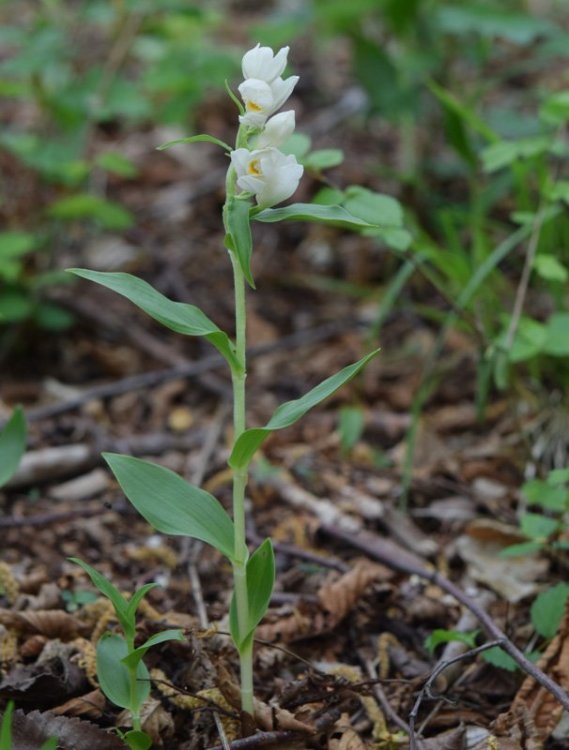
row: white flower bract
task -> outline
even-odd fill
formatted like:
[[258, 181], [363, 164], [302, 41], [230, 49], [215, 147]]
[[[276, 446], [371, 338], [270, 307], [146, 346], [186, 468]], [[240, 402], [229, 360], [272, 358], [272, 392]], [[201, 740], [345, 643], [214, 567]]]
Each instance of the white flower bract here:
[[267, 121], [263, 130], [254, 140], [255, 148], [259, 149], [269, 147], [278, 147], [287, 141], [293, 133], [295, 128], [295, 113], [291, 109], [273, 116]]
[[231, 160], [237, 176], [237, 185], [241, 190], [253, 193], [259, 206], [268, 207], [275, 205], [289, 198], [296, 190], [303, 173], [303, 167], [298, 163], [293, 155], [286, 155], [273, 147], [251, 150], [243, 148], [237, 149], [231, 153]]
[[254, 48], [245, 53], [242, 59], [242, 67], [243, 77], [246, 79], [252, 78], [262, 80], [269, 83], [282, 75], [287, 63], [287, 58], [289, 50], [288, 46], [280, 49], [278, 53], [274, 55], [273, 50], [268, 47], [262, 47], [258, 43]]
[[238, 89], [245, 105], [245, 114], [239, 117], [241, 124], [257, 128], [262, 128], [269, 117], [280, 108], [289, 97], [299, 79], [299, 76], [292, 76], [286, 79], [279, 77], [269, 82], [255, 78], [248, 78], [239, 85]]

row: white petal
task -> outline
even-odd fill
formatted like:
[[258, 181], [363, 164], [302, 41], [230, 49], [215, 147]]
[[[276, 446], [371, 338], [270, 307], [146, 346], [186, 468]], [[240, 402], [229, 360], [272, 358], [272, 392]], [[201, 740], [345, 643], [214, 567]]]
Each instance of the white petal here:
[[238, 176], [238, 177], [247, 174], [247, 168], [251, 158], [251, 152], [245, 148], [240, 148], [231, 152], [231, 162]]
[[279, 109], [289, 97], [299, 79], [299, 76], [292, 76], [284, 80], [282, 78], [278, 78], [271, 82], [270, 85], [273, 99], [271, 112], [273, 112]]
[[266, 207], [275, 205], [290, 197], [296, 190], [303, 172], [303, 167], [297, 163], [293, 155], [286, 156], [276, 149], [268, 147], [258, 158], [261, 171], [265, 184], [263, 188], [256, 193], [256, 200], [259, 205]]
[[290, 110], [275, 115], [268, 120], [263, 131], [257, 138], [255, 142], [256, 148], [262, 148], [270, 146], [278, 147], [288, 140], [294, 131], [295, 127], [295, 115], [294, 111]]
[[274, 100], [273, 92], [271, 86], [266, 82], [259, 79], [250, 78], [240, 84], [238, 88], [245, 105], [247, 111], [259, 112], [267, 110], [273, 106]]
[[256, 47], [250, 50], [243, 56], [242, 63], [242, 68], [244, 79], [255, 78], [270, 82], [281, 75], [286, 67], [289, 48], [284, 46], [275, 56], [272, 49], [268, 47], [261, 47], [258, 43]]
[[262, 128], [265, 123], [267, 119], [267, 114], [249, 112], [244, 115], [239, 115], [239, 122], [244, 125], [250, 127], [257, 129]]
[[244, 191], [251, 192], [257, 194], [264, 189], [265, 183], [262, 178], [258, 177], [250, 176], [242, 176], [237, 180], [237, 184], [240, 189]]

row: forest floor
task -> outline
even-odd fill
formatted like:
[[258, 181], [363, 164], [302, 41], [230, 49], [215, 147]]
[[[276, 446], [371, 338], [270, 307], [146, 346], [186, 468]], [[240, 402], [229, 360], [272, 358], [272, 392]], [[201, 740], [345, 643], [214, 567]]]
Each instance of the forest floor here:
[[[82, 570], [67, 559], [78, 556], [105, 574], [126, 594], [147, 581], [159, 582], [139, 612], [140, 639], [169, 627], [182, 627], [187, 640], [163, 644], [147, 654], [153, 688], [143, 722], [156, 747], [187, 750], [222, 747], [221, 726], [232, 748], [328, 748], [332, 750], [408, 748], [410, 733], [421, 750], [534, 750], [567, 747], [568, 732], [558, 729], [562, 705], [520, 668], [508, 671], [473, 655], [453, 661], [472, 647], [458, 640], [428, 652], [424, 640], [438, 629], [478, 633], [477, 645], [506, 637], [522, 650], [540, 651], [538, 667], [568, 690], [569, 620], [548, 644], [534, 635], [529, 608], [536, 594], [562, 579], [567, 562], [541, 554], [501, 558], [503, 548], [524, 540], [516, 520], [538, 417], [530, 402], [493, 394], [481, 418], [476, 407], [478, 344], [462, 332], [450, 331], [435, 365], [439, 383], [418, 421], [411, 473], [406, 470], [413, 402], [437, 343], [438, 329], [417, 312], [421, 305], [443, 310], [445, 304], [419, 275], [413, 278], [377, 334], [370, 334], [383, 290], [399, 261], [371, 239], [320, 226], [283, 224], [255, 227], [254, 273], [258, 289], [248, 295], [249, 332], [248, 423], [261, 425], [280, 402], [293, 399], [376, 346], [382, 349], [363, 374], [296, 425], [271, 437], [254, 467], [248, 488], [250, 540], [274, 539], [277, 559], [277, 584], [270, 610], [259, 628], [255, 650], [256, 734], [242, 739], [236, 700], [239, 663], [226, 631], [231, 571], [214, 550], [192, 541], [158, 535], [131, 509], [99, 455], [106, 450], [153, 459], [212, 492], [229, 508], [232, 479], [226, 465], [231, 426], [230, 381], [219, 360], [199, 342], [164, 331], [120, 297], [83, 281], [57, 290], [57, 300], [75, 314], [76, 324], [66, 333], [49, 336], [25, 328], [3, 367], [2, 400], [7, 407], [23, 402], [29, 419], [29, 450], [16, 477], [3, 493], [0, 619], [1, 698], [15, 700], [14, 750], [32, 750], [53, 734], [67, 750], [104, 750], [123, 746], [109, 730], [125, 727], [126, 717], [104, 699], [94, 673], [94, 642], [116, 624], [107, 602], [98, 598]], [[113, 178], [106, 191], [136, 214], [136, 227], [119, 236], [100, 234], [81, 224], [60, 233], [56, 265], [132, 272], [150, 281], [166, 296], [197, 305], [227, 331], [232, 329], [232, 283], [220, 225], [225, 160], [216, 148], [203, 143], [158, 153], [155, 146], [180, 134], [160, 129], [117, 133], [111, 127], [96, 134], [94, 148], [120, 148], [140, 169], [136, 180]], [[388, 192], [398, 190], [379, 176], [377, 164], [397, 161], [397, 132], [377, 119], [365, 120], [356, 99], [336, 95], [353, 90], [340, 49], [336, 67], [314, 69], [298, 50], [300, 73], [308, 82], [294, 101], [299, 131], [310, 132], [318, 148], [342, 146], [346, 159], [329, 179]], [[230, 140], [234, 111], [221, 95], [202, 104], [196, 129]], [[363, 429], [352, 445], [342, 416], [362, 413]], [[319, 185], [307, 177], [295, 199], [308, 201]], [[14, 179], [34, 182], [34, 175], [19, 173]], [[37, 196], [50, 188], [33, 183]]]

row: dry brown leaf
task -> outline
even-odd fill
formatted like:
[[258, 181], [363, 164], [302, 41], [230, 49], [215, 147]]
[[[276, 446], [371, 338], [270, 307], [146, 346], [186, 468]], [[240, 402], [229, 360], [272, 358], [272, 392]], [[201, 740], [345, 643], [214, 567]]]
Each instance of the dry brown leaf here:
[[462, 534], [456, 541], [457, 552], [468, 565], [468, 573], [474, 579], [485, 584], [506, 599], [509, 603], [516, 603], [528, 596], [536, 594], [540, 587], [537, 581], [547, 570], [549, 566], [547, 561], [534, 554], [527, 554], [522, 557], [510, 558], [501, 557], [500, 552], [507, 546], [494, 541], [485, 541]]
[[[281, 730], [295, 731], [312, 734], [315, 730], [311, 725], [299, 720], [288, 710], [268, 704], [255, 698], [254, 703], [255, 720], [258, 727], [266, 731]], [[235, 709], [240, 709], [241, 703], [240, 690], [225, 668], [218, 668], [219, 688], [226, 699]]]
[[366, 745], [358, 734], [351, 728], [346, 728], [340, 738], [330, 740], [329, 745], [329, 750], [366, 750]]
[[388, 580], [392, 577], [392, 573], [384, 566], [363, 559], [357, 562], [353, 568], [332, 583], [323, 585], [318, 594], [318, 598], [321, 605], [327, 612], [327, 629], [332, 629], [352, 610], [358, 600], [373, 581]]
[[384, 566], [365, 560], [359, 560], [352, 569], [333, 582], [324, 584], [318, 593], [320, 609], [301, 601], [294, 609], [287, 608], [288, 613], [271, 622], [266, 622], [257, 629], [257, 637], [263, 641], [287, 643], [321, 634], [333, 630], [344, 617], [354, 608], [355, 604], [372, 582], [392, 578], [393, 573]]
[[[513, 727], [525, 726], [525, 730], [537, 744], [536, 748], [541, 747], [557, 725], [563, 713], [563, 708], [551, 693], [537, 683], [533, 677], [528, 676], [519, 689], [509, 711], [502, 714], [496, 719], [495, 730], [498, 735], [510, 736]], [[567, 610], [558, 633], [553, 639], [537, 663], [538, 667], [552, 678], [565, 690], [569, 690], [569, 608]]]
[[262, 641], [284, 643], [288, 643], [317, 634], [319, 631], [316, 624], [318, 613], [312, 605], [300, 601], [298, 605], [292, 608], [286, 604], [284, 610], [274, 613], [273, 617], [278, 618], [273, 621], [266, 621], [257, 628], [256, 637]]
[[104, 710], [106, 703], [105, 696], [98, 688], [86, 694], [71, 699], [51, 710], [54, 715], [65, 715], [71, 717], [82, 717], [95, 719], [100, 717]]
[[64, 641], [68, 641], [87, 634], [85, 627], [76, 617], [62, 610], [44, 610], [17, 612], [5, 609], [0, 609], [0, 623], [9, 628], [15, 629], [26, 634], [33, 634], [38, 633], [51, 638], [57, 638]]
[[[519, 703], [515, 709], [513, 708], [498, 717], [495, 722], [495, 727], [494, 731], [499, 742], [499, 750], [515, 750], [519, 747], [525, 750], [542, 750], [544, 743], [527, 706]], [[511, 748], [508, 743], [512, 743]]]
[[161, 746], [164, 744], [164, 739], [171, 738], [174, 733], [174, 722], [171, 714], [167, 712], [160, 702], [150, 697], [143, 705], [141, 716], [143, 729], [151, 738], [154, 744]]
[[26, 715], [23, 711], [19, 710], [13, 714], [12, 731], [12, 750], [40, 750], [42, 744], [50, 737], [57, 737], [59, 750], [125, 750], [124, 743], [115, 735], [104, 731], [92, 723], [75, 718], [56, 716], [49, 712], [34, 711]]
[[[421, 750], [462, 750], [465, 746], [465, 730], [463, 726], [446, 731], [436, 736], [421, 740], [420, 746]], [[491, 750], [489, 747], [485, 750]]]

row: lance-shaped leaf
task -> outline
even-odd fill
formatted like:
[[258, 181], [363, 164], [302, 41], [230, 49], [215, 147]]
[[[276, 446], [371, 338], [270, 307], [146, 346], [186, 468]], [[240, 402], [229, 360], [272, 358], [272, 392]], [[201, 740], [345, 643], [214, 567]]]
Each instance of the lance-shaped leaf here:
[[346, 367], [321, 383], [299, 399], [287, 402], [278, 407], [269, 421], [264, 427], [250, 429], [243, 432], [236, 441], [228, 462], [232, 468], [237, 469], [247, 466], [256, 451], [271, 432], [291, 426], [307, 412], [331, 395], [350, 380], [376, 355], [379, 350], [375, 350], [355, 363]]
[[210, 544], [231, 560], [234, 556], [234, 532], [232, 520], [217, 499], [207, 492], [188, 483], [175, 473], [161, 466], [125, 455], [104, 453], [103, 455], [128, 499], [148, 522], [159, 531], [166, 534], [189, 536]]
[[128, 617], [128, 611], [129, 603], [116, 587], [109, 581], [98, 571], [80, 559], [71, 557], [69, 560], [78, 565], [88, 574], [93, 584], [112, 604], [118, 619], [127, 637], [134, 635], [134, 629], [133, 618]]
[[268, 608], [274, 585], [275, 577], [275, 564], [273, 547], [270, 539], [266, 539], [253, 553], [247, 562], [246, 569], [246, 577], [249, 608], [247, 622], [242, 632], [240, 632], [237, 614], [235, 591], [230, 606], [230, 629], [232, 637], [238, 649], [242, 649], [264, 616]]
[[139, 663], [150, 648], [161, 643], [173, 640], [181, 641], [185, 638], [181, 629], [169, 629], [156, 634], [147, 639], [148, 640], [121, 660], [128, 667], [134, 669]]
[[227, 207], [227, 220], [231, 250], [235, 253], [242, 271], [247, 281], [252, 288], [256, 288], [254, 282], [251, 271], [252, 241], [250, 222], [250, 203], [246, 200], [233, 197], [228, 200]]
[[223, 355], [232, 368], [238, 368], [239, 364], [234, 353], [234, 347], [228, 336], [197, 307], [186, 303], [172, 301], [153, 288], [150, 284], [130, 274], [115, 272], [98, 272], [75, 268], [68, 270], [76, 275], [99, 284], [127, 298], [155, 320], [171, 330], [185, 335], [205, 337]]
[[340, 205], [328, 205], [297, 203], [285, 207], [265, 209], [251, 215], [252, 219], [266, 223], [270, 223], [287, 220], [302, 221], [310, 221], [337, 226], [344, 228], [359, 230], [373, 228], [379, 226], [354, 215]]
[[21, 407], [17, 407], [8, 421], [0, 433], [0, 487], [7, 483], [17, 470], [26, 446], [26, 424], [24, 414]]
[[150, 678], [147, 668], [141, 660], [138, 664], [136, 674], [137, 679], [135, 696], [131, 696], [130, 677], [128, 667], [121, 661], [128, 655], [128, 645], [123, 637], [115, 634], [104, 634], [96, 646], [96, 654], [97, 674], [101, 688], [106, 697], [117, 706], [130, 709], [139, 707], [150, 694]]
[[213, 136], [206, 134], [200, 134], [194, 136], [184, 137], [166, 142], [157, 147], [157, 150], [166, 150], [176, 145], [200, 142], [208, 142], [220, 146], [227, 151], [231, 151], [231, 146], [230, 146], [221, 140]]

